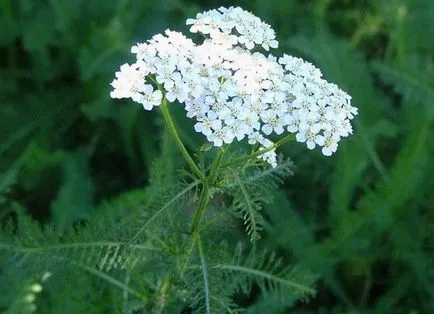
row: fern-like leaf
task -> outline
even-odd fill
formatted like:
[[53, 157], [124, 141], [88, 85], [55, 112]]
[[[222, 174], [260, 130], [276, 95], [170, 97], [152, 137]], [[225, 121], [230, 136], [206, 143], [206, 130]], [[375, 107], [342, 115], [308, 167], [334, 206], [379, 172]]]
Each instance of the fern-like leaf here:
[[141, 293], [134, 289], [128, 286], [117, 279], [98, 269], [77, 263], [72, 263], [76, 266], [83, 269], [89, 273], [102, 279], [126, 292], [137, 297], [137, 298], [141, 299], [144, 297]]
[[233, 199], [232, 204], [234, 208], [240, 215], [243, 220], [248, 235], [253, 243], [262, 237], [260, 233], [263, 229], [264, 219], [261, 213], [263, 205], [272, 201], [270, 197], [272, 190], [278, 188], [278, 185], [287, 177], [293, 174], [293, 162], [289, 159], [284, 159], [279, 155], [278, 167], [264, 169], [261, 167], [255, 167], [244, 169], [229, 169], [224, 179], [226, 188]]
[[305, 299], [309, 298], [315, 295], [317, 291], [312, 287], [317, 277], [311, 273], [298, 266], [288, 265], [283, 262], [282, 258], [277, 257], [275, 253], [262, 252], [258, 254], [254, 251], [249, 254], [247, 258], [241, 258], [241, 250], [239, 245], [234, 259], [231, 263], [223, 264], [215, 264], [208, 267], [219, 270], [227, 277], [226, 280], [235, 282], [238, 287], [242, 292], [246, 293], [250, 292], [254, 284], [258, 286], [266, 297], [268, 295], [279, 298], [286, 303], [290, 300]]
[[234, 193], [232, 193], [233, 199], [233, 207], [240, 213], [245, 225], [246, 231], [250, 238], [252, 242], [256, 241], [261, 237], [260, 233], [263, 228], [263, 218], [260, 213], [262, 209], [262, 202], [260, 198], [253, 190], [243, 183], [237, 173], [232, 171], [233, 176], [236, 183], [238, 187], [234, 189]]
[[[139, 238], [142, 233], [144, 233], [151, 223], [166, 210], [178, 202], [182, 201], [186, 196], [192, 190], [199, 185], [198, 180], [187, 185], [178, 192], [179, 188], [173, 191], [166, 191], [166, 193], [162, 193], [161, 197], [154, 200], [154, 204], [149, 204], [148, 208], [150, 212], [154, 208], [158, 208], [151, 217], [147, 219], [133, 236], [128, 243], [133, 243]], [[148, 209], [146, 214], [149, 214]]]

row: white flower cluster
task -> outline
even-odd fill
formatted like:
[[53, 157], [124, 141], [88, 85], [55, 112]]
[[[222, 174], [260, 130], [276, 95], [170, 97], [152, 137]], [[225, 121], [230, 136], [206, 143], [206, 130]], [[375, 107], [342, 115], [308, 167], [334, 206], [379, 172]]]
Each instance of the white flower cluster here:
[[240, 44], [251, 51], [256, 45], [260, 45], [267, 51], [271, 48], [278, 48], [278, 42], [275, 38], [275, 32], [269, 25], [263, 22], [257, 17], [251, 13], [244, 10], [238, 7], [234, 7], [226, 8], [222, 7], [217, 10], [212, 10], [197, 14], [196, 19], [187, 19], [186, 24], [191, 25], [190, 32], [194, 33], [198, 32], [210, 36], [210, 40], [215, 42], [227, 44], [234, 46]]
[[[260, 149], [271, 148], [275, 145], [266, 136], [274, 133], [279, 135], [287, 131], [296, 134], [297, 141], [306, 143], [308, 148], [312, 149], [317, 145], [322, 146], [323, 155], [330, 155], [335, 152], [340, 139], [352, 133], [350, 121], [358, 112], [350, 103], [351, 97], [335, 85], [324, 80], [320, 71], [311, 64], [301, 59], [285, 55], [278, 59], [270, 54], [266, 56], [259, 52], [252, 52], [256, 44], [267, 50], [278, 46], [274, 32], [271, 27], [252, 14], [239, 8], [230, 7], [199, 13], [196, 18], [187, 20], [192, 32], [200, 32], [208, 38], [198, 45], [180, 33], [167, 30], [164, 35], [160, 34], [156, 35], [150, 40], [132, 47], [131, 52], [136, 54], [137, 61], [131, 65], [123, 65], [112, 83], [114, 89], [111, 93], [112, 98], [131, 98], [148, 110], [160, 105], [161, 101], [178, 102], [184, 104], [187, 117], [195, 119], [194, 130], [205, 135], [209, 141], [218, 146], [247, 138], [250, 144], [259, 144]], [[276, 151], [272, 149], [257, 157], [276, 167]]]

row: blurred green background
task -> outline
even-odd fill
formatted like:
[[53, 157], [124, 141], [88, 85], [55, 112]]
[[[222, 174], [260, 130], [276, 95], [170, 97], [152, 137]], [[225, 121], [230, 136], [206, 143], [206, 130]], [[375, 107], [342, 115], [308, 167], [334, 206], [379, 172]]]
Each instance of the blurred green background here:
[[[283, 146], [281, 152], [292, 158], [296, 166], [295, 175], [285, 182], [272, 206], [265, 244], [303, 261], [320, 276], [317, 296], [307, 304], [299, 304], [292, 313], [434, 313], [434, 132], [434, 0], [262, 0], [228, 1], [173, 0], [161, 1], [137, 0], [0, 0], [0, 219], [4, 220], [12, 211], [11, 203], [18, 204], [41, 223], [53, 222], [59, 230], [87, 218], [98, 204], [132, 189], [147, 186], [149, 165], [158, 157], [163, 124], [159, 112], [146, 112], [131, 101], [114, 101], [109, 98], [110, 84], [120, 64], [134, 60], [128, 51], [132, 45], [168, 28], [187, 32], [184, 20], [203, 10], [236, 4], [254, 13], [275, 28], [280, 44], [277, 55], [284, 52], [305, 58], [321, 68], [327, 80], [337, 83], [352, 96], [360, 114], [354, 121], [355, 135], [343, 141], [337, 154], [327, 159], [319, 151], [309, 152], [302, 143]], [[182, 134], [190, 148], [195, 149], [204, 143], [204, 139], [192, 133], [192, 124], [181, 123]]]

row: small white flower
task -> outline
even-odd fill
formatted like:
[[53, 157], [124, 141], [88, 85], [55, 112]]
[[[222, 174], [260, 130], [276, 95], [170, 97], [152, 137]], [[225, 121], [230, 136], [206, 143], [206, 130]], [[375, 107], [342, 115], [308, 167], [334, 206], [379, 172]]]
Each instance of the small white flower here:
[[261, 143], [263, 142], [265, 138], [264, 139], [263, 135], [258, 132], [253, 132], [248, 135], [248, 143], [252, 145], [257, 143]]
[[322, 152], [325, 156], [329, 156], [336, 152], [338, 146], [339, 138], [329, 132], [325, 132], [323, 137], [318, 137], [317, 141], [319, 145], [323, 146], [322, 151]]
[[206, 136], [210, 136], [213, 132], [213, 131], [221, 129], [222, 125], [221, 121], [217, 119], [217, 115], [214, 112], [210, 111], [205, 117], [201, 119], [201, 122], [196, 123], [194, 127], [196, 131], [201, 133], [205, 135]]
[[262, 131], [267, 135], [271, 134], [273, 131], [277, 134], [279, 135], [283, 133], [284, 131], [282, 118], [278, 116], [272, 111], [267, 111], [262, 115], [262, 119], [264, 123], [262, 127]]
[[232, 142], [234, 138], [235, 137], [230, 128], [226, 126], [221, 129], [217, 130], [216, 131], [216, 132], [210, 134], [207, 138], [209, 141], [213, 142], [216, 147], [219, 147], [223, 145], [223, 143], [227, 143], [228, 144]]
[[196, 117], [202, 117], [209, 111], [210, 107], [210, 106], [203, 101], [203, 99], [199, 99], [198, 101], [197, 99], [193, 102], [186, 102], [185, 110], [187, 111], [187, 117], [191, 118]]
[[162, 92], [160, 90], [156, 90], [154, 91], [151, 85], [147, 85], [148, 87], [146, 91], [136, 100], [138, 103], [142, 104], [145, 110], [152, 110], [153, 107], [158, 106], [160, 105], [162, 100], [163, 96]]

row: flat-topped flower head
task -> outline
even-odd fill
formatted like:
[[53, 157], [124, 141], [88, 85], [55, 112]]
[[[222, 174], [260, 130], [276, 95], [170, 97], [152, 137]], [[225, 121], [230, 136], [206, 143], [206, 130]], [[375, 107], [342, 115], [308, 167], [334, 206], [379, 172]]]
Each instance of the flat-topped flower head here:
[[328, 156], [335, 152], [341, 139], [352, 134], [351, 120], [357, 115], [357, 109], [351, 105], [351, 97], [335, 84], [327, 82], [318, 68], [303, 59], [287, 55], [277, 58], [271, 54], [265, 55], [252, 49], [260, 47], [266, 50], [277, 47], [274, 30], [251, 13], [236, 7], [230, 7], [198, 13], [195, 19], [186, 20], [191, 32], [200, 32], [206, 37], [202, 43], [195, 43], [180, 33], [168, 30], [163, 34], [157, 34], [145, 43], [139, 43], [131, 48], [131, 52], [136, 55], [136, 63], [122, 65], [112, 84], [111, 98], [130, 98], [139, 103], [146, 109], [150, 110], [164, 101], [183, 104], [187, 116], [195, 121], [194, 128], [196, 132], [201, 133], [216, 147], [236, 141], [246, 140], [251, 144], [259, 144], [260, 149], [267, 151], [257, 157], [275, 167], [277, 163], [275, 146], [268, 136], [282, 135], [286, 132], [295, 133], [297, 141], [305, 143], [310, 150], [320, 146], [323, 154]]

